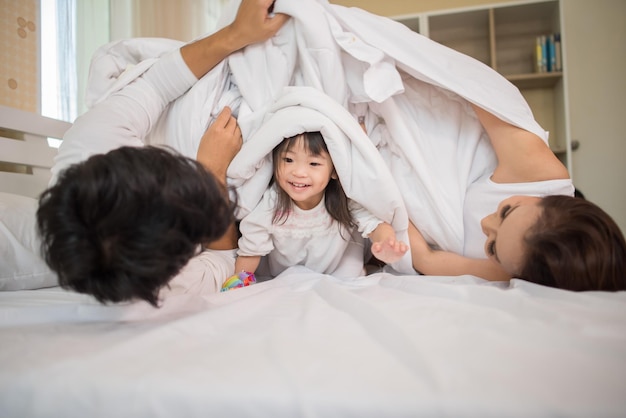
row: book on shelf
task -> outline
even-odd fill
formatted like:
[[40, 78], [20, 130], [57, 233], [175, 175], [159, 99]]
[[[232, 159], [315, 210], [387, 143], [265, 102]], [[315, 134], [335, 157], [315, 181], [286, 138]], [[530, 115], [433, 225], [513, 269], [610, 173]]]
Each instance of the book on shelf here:
[[540, 35], [536, 37], [535, 50], [535, 71], [539, 73], [552, 72], [557, 72], [562, 71], [561, 41], [559, 32], [546, 35]]
[[555, 33], [554, 36], [554, 46], [555, 62], [555, 66], [554, 71], [562, 71], [562, 65], [561, 44], [560, 33]]

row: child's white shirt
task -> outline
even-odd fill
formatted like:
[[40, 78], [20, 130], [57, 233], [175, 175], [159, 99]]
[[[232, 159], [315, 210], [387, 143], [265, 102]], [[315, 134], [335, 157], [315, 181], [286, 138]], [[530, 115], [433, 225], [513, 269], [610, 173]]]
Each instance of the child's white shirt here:
[[349, 230], [332, 218], [326, 209], [324, 199], [313, 209], [303, 210], [294, 205], [286, 220], [282, 220], [272, 223], [277, 199], [277, 192], [274, 186], [266, 191], [257, 207], [241, 221], [240, 228], [242, 236], [239, 241], [238, 256], [266, 256], [271, 276], [276, 276], [289, 267], [296, 265], [303, 265], [315, 271], [339, 277], [356, 277], [364, 274], [365, 237], [381, 222], [364, 210], [351, 206], [358, 227]]

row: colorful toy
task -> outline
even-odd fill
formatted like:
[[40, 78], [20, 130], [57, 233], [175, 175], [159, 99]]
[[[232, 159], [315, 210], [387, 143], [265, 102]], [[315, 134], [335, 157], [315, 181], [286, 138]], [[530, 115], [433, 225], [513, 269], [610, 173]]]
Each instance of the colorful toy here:
[[250, 272], [243, 271], [230, 277], [225, 281], [221, 289], [221, 293], [222, 292], [236, 288], [244, 287], [256, 283], [256, 279], [254, 274]]

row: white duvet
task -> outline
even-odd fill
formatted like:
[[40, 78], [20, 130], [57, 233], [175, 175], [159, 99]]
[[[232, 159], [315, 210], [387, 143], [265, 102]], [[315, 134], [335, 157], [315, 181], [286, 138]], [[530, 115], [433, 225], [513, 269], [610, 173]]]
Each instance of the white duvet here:
[[157, 417], [287, 417], [508, 417], [622, 417], [626, 407], [626, 293], [574, 293], [515, 280], [509, 284], [486, 282], [469, 276], [453, 277], [399, 276], [382, 273], [342, 281], [295, 266], [267, 282], [223, 293], [203, 294], [170, 294], [158, 310], [143, 302], [104, 306], [84, 295], [52, 289], [0, 293], [0, 414], [3, 418], [84, 417], [152, 418]]
[[[151, 139], [157, 143], [168, 142], [186, 155], [195, 156], [201, 134], [225, 104], [236, 110], [245, 141], [251, 142], [261, 138], [257, 134], [288, 95], [292, 102], [310, 100], [332, 100], [345, 109], [324, 128], [330, 132], [333, 122], [351, 142], [350, 146], [333, 147], [333, 158], [345, 174], [339, 178], [353, 196], [366, 197], [359, 202], [395, 225], [401, 236], [409, 218], [419, 227], [427, 239], [445, 249], [462, 253], [464, 248], [463, 205], [467, 186], [479, 177], [492, 171], [495, 165], [495, 156], [469, 104], [474, 102], [509, 122], [533, 132], [547, 141], [547, 133], [535, 121], [529, 107], [517, 89], [489, 67], [411, 31], [399, 23], [357, 9], [332, 5], [323, 0], [278, 1], [274, 10], [293, 16], [275, 37], [264, 43], [249, 46], [220, 64], [183, 96], [171, 104], [151, 134]], [[92, 74], [88, 98], [92, 104], [132, 80], [148, 67], [153, 57], [178, 46], [169, 41], [135, 39], [106, 45], [97, 55], [98, 64], [105, 69]], [[263, 130], [263, 137], [276, 136], [272, 141], [243, 147], [255, 147], [246, 158], [240, 158], [228, 168], [229, 181], [235, 185], [256, 184], [243, 189], [241, 216], [251, 209], [260, 197], [267, 181], [266, 154], [285, 134], [304, 129], [309, 123], [302, 118], [316, 118], [308, 113], [282, 119]], [[358, 117], [364, 118], [368, 137], [382, 159], [369, 152], [356, 161], [353, 154], [363, 152], [361, 137], [355, 142], [346, 127], [354, 131]], [[222, 26], [234, 17], [239, 2], [233, 1], [223, 17]], [[315, 109], [323, 116], [332, 116], [319, 107]], [[408, 271], [405, 259], [399, 270]], [[387, 196], [388, 207], [379, 207]], [[305, 87], [309, 89], [292, 90], [285, 87]], [[397, 204], [399, 195], [404, 204]]]
[[[139, 302], [104, 306], [89, 297], [57, 288], [0, 293], [0, 418], [88, 417], [285, 417], [623, 417], [626, 407], [626, 292], [568, 292], [513, 279], [510, 283], [487, 282], [471, 276], [441, 277], [380, 273], [343, 280], [295, 266], [271, 280], [223, 293], [202, 293], [176, 286], [165, 292], [161, 309]], [[347, 193], [394, 226], [401, 235], [406, 228], [408, 215], [429, 237], [447, 249], [463, 249], [463, 200], [467, 185], [493, 168], [494, 156], [467, 102], [475, 103], [547, 139], [517, 90], [488, 67], [432, 42], [389, 20], [315, 0], [277, 0], [275, 9], [295, 16], [274, 39], [231, 56], [167, 109], [151, 136], [157, 143], [167, 136], [186, 155], [195, 156], [198, 142], [207, 125], [226, 103], [236, 109], [247, 142], [229, 170], [229, 181], [242, 192], [241, 213], [255, 206], [270, 176], [267, 154], [280, 137], [306, 129], [322, 129]], [[182, 44], [176, 41], [135, 39], [107, 45], [95, 57], [88, 100], [95, 103], [140, 75], [158, 56]], [[356, 121], [359, 115], [365, 118], [367, 138]], [[237, 8], [236, 1], [223, 18], [226, 23]]]

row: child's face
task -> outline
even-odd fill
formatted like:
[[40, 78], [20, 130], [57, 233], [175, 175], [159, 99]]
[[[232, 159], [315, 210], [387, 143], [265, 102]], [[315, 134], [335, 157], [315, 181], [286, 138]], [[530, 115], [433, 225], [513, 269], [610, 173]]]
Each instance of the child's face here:
[[318, 205], [322, 199], [326, 187], [330, 181], [331, 177], [335, 178], [333, 163], [328, 153], [324, 152], [319, 155], [312, 155], [306, 147], [302, 139], [298, 139], [291, 149], [280, 155], [280, 159], [278, 163], [276, 179], [278, 184], [290, 197], [296, 206], [302, 209], [307, 210], [311, 209]]

